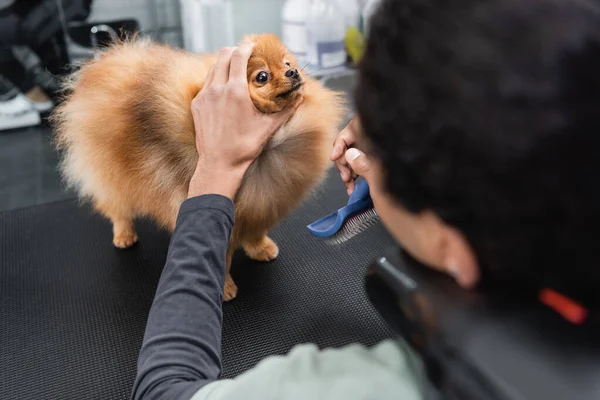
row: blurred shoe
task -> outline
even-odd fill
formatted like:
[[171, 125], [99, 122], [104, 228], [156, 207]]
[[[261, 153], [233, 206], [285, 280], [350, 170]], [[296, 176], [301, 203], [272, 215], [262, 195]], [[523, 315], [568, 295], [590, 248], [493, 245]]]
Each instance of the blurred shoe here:
[[54, 103], [44, 91], [40, 86], [35, 86], [32, 90], [28, 91], [25, 95], [25, 97], [31, 106], [39, 113], [45, 113], [51, 111], [54, 106]]
[[40, 102], [34, 101], [26, 97], [27, 100], [32, 107], [39, 113], [44, 113], [48, 112], [52, 110], [54, 106], [54, 101], [50, 100], [44, 102]]
[[0, 130], [16, 129], [21, 128], [39, 125], [41, 122], [41, 117], [39, 112], [31, 106], [30, 101], [22, 94], [20, 93], [11, 99], [0, 101]]

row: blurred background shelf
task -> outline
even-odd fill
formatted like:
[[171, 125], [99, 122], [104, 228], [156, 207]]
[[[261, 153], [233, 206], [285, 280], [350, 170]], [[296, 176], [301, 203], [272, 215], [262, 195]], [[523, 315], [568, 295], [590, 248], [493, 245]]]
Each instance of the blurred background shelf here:
[[[0, 131], [0, 212], [70, 198], [74, 195], [64, 190], [57, 169], [58, 157], [52, 145], [52, 129], [47, 123], [36, 127]], [[91, 13], [85, 24], [89, 26], [115, 20], [134, 20], [139, 24], [141, 33], [149, 35], [155, 40], [167, 43], [179, 47], [183, 46], [180, 7], [180, 0], [130, 0], [126, 2], [117, 2], [113, 0], [94, 0]], [[285, 0], [233, 0], [235, 40], [240, 40], [245, 33], [274, 33], [281, 36], [281, 11]], [[344, 92], [350, 99], [356, 78], [354, 69], [347, 66], [330, 70], [306, 71], [313, 77], [321, 80], [332, 89]], [[31, 68], [37, 69], [41, 81], [52, 78], [36, 65], [37, 59], [27, 48], [15, 48], [15, 54]], [[75, 61], [91, 56], [83, 47], [70, 43], [69, 52]]]

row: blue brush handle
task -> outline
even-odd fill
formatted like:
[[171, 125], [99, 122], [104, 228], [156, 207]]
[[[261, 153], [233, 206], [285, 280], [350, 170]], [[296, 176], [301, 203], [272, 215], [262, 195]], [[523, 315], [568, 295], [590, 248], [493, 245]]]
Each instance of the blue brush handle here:
[[370, 189], [365, 179], [361, 178], [355, 182], [355, 188], [349, 199], [347, 205], [335, 212], [311, 224], [307, 227], [313, 235], [322, 238], [329, 237], [337, 233], [343, 226], [348, 219], [359, 212], [372, 207], [373, 203], [370, 194]]
[[337, 233], [348, 219], [359, 212], [371, 207], [373, 204], [370, 194], [370, 189], [366, 180], [362, 178], [360, 180], [356, 181], [354, 190], [350, 197], [347, 205], [339, 210], [338, 211], [338, 224], [336, 224], [336, 230], [332, 233]]
[[355, 182], [355, 186], [354, 190], [349, 199], [348, 205], [355, 203], [362, 200], [370, 199], [370, 190], [369, 186], [367, 182], [364, 178], [361, 178]]

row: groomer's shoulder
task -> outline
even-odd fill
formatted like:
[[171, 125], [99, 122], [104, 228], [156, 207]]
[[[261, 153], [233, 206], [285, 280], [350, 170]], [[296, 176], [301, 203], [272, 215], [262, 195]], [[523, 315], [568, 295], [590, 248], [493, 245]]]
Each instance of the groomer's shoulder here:
[[355, 400], [375, 399], [380, 400], [425, 400], [425, 380], [421, 361], [405, 343], [389, 340], [370, 348], [360, 345], [351, 345], [343, 348], [320, 350], [314, 345], [303, 345], [295, 347], [288, 355], [270, 357], [259, 363], [256, 367], [234, 379], [217, 381], [206, 386], [195, 395], [191, 400], [270, 400], [304, 400], [308, 399]]

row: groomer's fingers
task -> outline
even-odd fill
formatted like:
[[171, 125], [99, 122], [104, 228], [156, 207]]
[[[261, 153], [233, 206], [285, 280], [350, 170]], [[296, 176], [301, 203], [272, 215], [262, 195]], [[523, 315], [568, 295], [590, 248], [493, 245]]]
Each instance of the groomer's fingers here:
[[[345, 157], [351, 168], [353, 172], [359, 176], [361, 176], [368, 182], [369, 186], [373, 186], [373, 166], [370, 160], [366, 154], [359, 150], [355, 148], [348, 149], [345, 154]], [[349, 193], [351, 193], [350, 189], [354, 190], [354, 180], [351, 180], [349, 185], [347, 186]]]
[[341, 156], [336, 162], [336, 166], [340, 174], [340, 176], [349, 195], [353, 192], [354, 188], [355, 181], [357, 178], [357, 176], [348, 165], [346, 162], [345, 157]]
[[294, 106], [277, 113], [271, 114], [263, 114], [265, 119], [269, 120], [272, 127], [271, 131], [266, 135], [265, 142], [277, 132], [281, 127], [287, 123], [297, 110], [303, 102], [303, 98], [300, 98]]
[[228, 80], [229, 76], [230, 67], [232, 56], [236, 48], [231, 47], [227, 47], [220, 50], [215, 67], [214, 77], [211, 84], [222, 85], [226, 84]]
[[349, 182], [351, 179], [352, 174], [348, 165], [345, 159], [345, 157], [340, 157], [339, 159], [335, 161], [336, 168], [337, 168], [340, 174], [342, 181], [345, 183]]
[[347, 190], [349, 195], [351, 194], [354, 186], [354, 182], [355, 178], [353, 178], [353, 173], [350, 167], [346, 162], [345, 157], [342, 157], [335, 162], [337, 168], [340, 174], [343, 183]]
[[356, 136], [357, 136], [355, 131], [356, 127], [356, 117], [354, 117], [335, 139], [331, 156], [331, 160], [334, 161], [338, 160], [346, 151], [346, 150], [354, 145], [356, 141]]
[[286, 109], [280, 112], [274, 114], [270, 114], [270, 117], [274, 119], [276, 124], [280, 126], [288, 122], [304, 101], [302, 96], [294, 105], [294, 106]]
[[247, 43], [239, 46], [233, 53], [231, 59], [229, 74], [229, 81], [235, 83], [247, 85], [248, 81], [247, 74], [248, 62], [250, 57], [251, 57], [254, 46], [254, 43]]
[[204, 83], [203, 88], [205, 88], [209, 87], [212, 83], [214, 79], [215, 71], [215, 65], [213, 64], [210, 68]]
[[348, 196], [351, 196], [354, 190], [355, 186], [355, 180], [350, 180], [349, 182], [345, 184], [345, 185], [347, 192]]
[[345, 151], [349, 148], [354, 144], [354, 140], [351, 136], [351, 133], [347, 132], [347, 128], [341, 132], [335, 140], [333, 146], [333, 150], [331, 156], [331, 161], [335, 161], [344, 155]]

